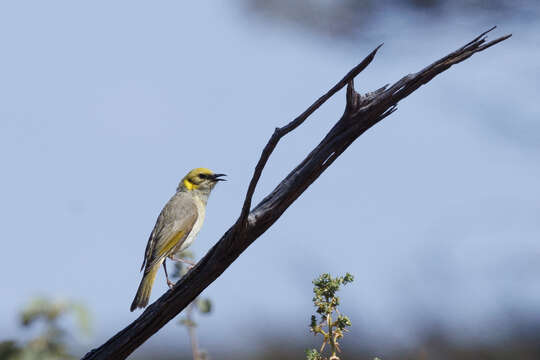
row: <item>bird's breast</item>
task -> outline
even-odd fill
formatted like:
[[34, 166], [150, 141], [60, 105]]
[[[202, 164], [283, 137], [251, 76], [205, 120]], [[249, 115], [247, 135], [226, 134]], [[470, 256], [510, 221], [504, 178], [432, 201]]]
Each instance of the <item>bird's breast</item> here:
[[190, 232], [185, 240], [179, 248], [178, 253], [188, 248], [192, 243], [196, 237], [200, 230], [203, 224], [205, 216], [205, 206], [201, 200], [195, 198], [194, 202], [197, 208], [198, 215], [196, 220]]

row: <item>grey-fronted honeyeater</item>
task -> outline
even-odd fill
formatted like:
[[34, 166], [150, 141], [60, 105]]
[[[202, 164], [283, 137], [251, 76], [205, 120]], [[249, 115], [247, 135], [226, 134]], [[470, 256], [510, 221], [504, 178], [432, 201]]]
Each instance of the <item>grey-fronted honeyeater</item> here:
[[176, 261], [185, 261], [179, 257], [180, 252], [190, 246], [202, 226], [205, 216], [207, 201], [210, 193], [218, 181], [223, 181], [224, 174], [216, 174], [207, 168], [196, 168], [189, 172], [180, 182], [176, 192], [163, 208], [150, 235], [146, 248], [141, 270], [145, 269], [144, 274], [130, 309], [132, 311], [136, 309], [145, 307], [148, 303], [153, 283], [158, 270], [163, 263], [168, 286], [173, 286], [168, 278], [165, 261], [167, 257]]

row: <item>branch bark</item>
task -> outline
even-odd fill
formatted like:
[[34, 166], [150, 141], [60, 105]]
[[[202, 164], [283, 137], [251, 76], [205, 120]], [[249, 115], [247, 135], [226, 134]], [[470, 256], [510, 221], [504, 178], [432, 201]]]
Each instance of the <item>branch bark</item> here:
[[[369, 54], [364, 60], [345, 75], [337, 84], [299, 116], [288, 124], [275, 130], [265, 147], [254, 171], [239, 218], [193, 269], [177, 282], [175, 286], [147, 308], [138, 318], [99, 347], [86, 354], [82, 359], [124, 359], [190, 304], [198, 295], [227, 269], [243, 251], [270, 227], [299, 196], [364, 132], [395, 111], [398, 102], [451, 66], [465, 60], [471, 56], [509, 38], [510, 34], [488, 42], [485, 35], [496, 27], [479, 35], [467, 44], [416, 73], [407, 75], [391, 86], [386, 85], [378, 90], [362, 95], [354, 91], [353, 80], [373, 60], [380, 45]], [[298, 127], [318, 108], [347, 84], [345, 111], [342, 116], [317, 146], [309, 153], [305, 159], [284, 178], [282, 182], [251, 211], [252, 197], [267, 161], [281, 138]]]

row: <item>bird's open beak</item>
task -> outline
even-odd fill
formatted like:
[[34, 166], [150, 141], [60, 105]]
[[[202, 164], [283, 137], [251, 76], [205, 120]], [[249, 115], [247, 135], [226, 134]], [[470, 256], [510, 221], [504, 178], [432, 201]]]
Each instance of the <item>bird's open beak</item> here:
[[225, 174], [214, 174], [213, 173], [212, 178], [215, 182], [221, 181], [225, 181], [227, 180], [219, 177], [228, 176]]

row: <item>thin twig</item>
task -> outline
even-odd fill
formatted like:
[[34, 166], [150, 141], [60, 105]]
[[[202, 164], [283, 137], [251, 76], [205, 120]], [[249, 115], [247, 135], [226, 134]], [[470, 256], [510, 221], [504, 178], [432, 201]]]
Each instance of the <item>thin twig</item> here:
[[186, 324], [188, 331], [188, 337], [189, 335], [192, 350], [193, 360], [200, 360], [197, 337], [196, 334], [196, 327], [194, 323], [192, 315], [194, 308], [194, 303], [192, 302], [186, 309], [186, 315], [187, 324]]

